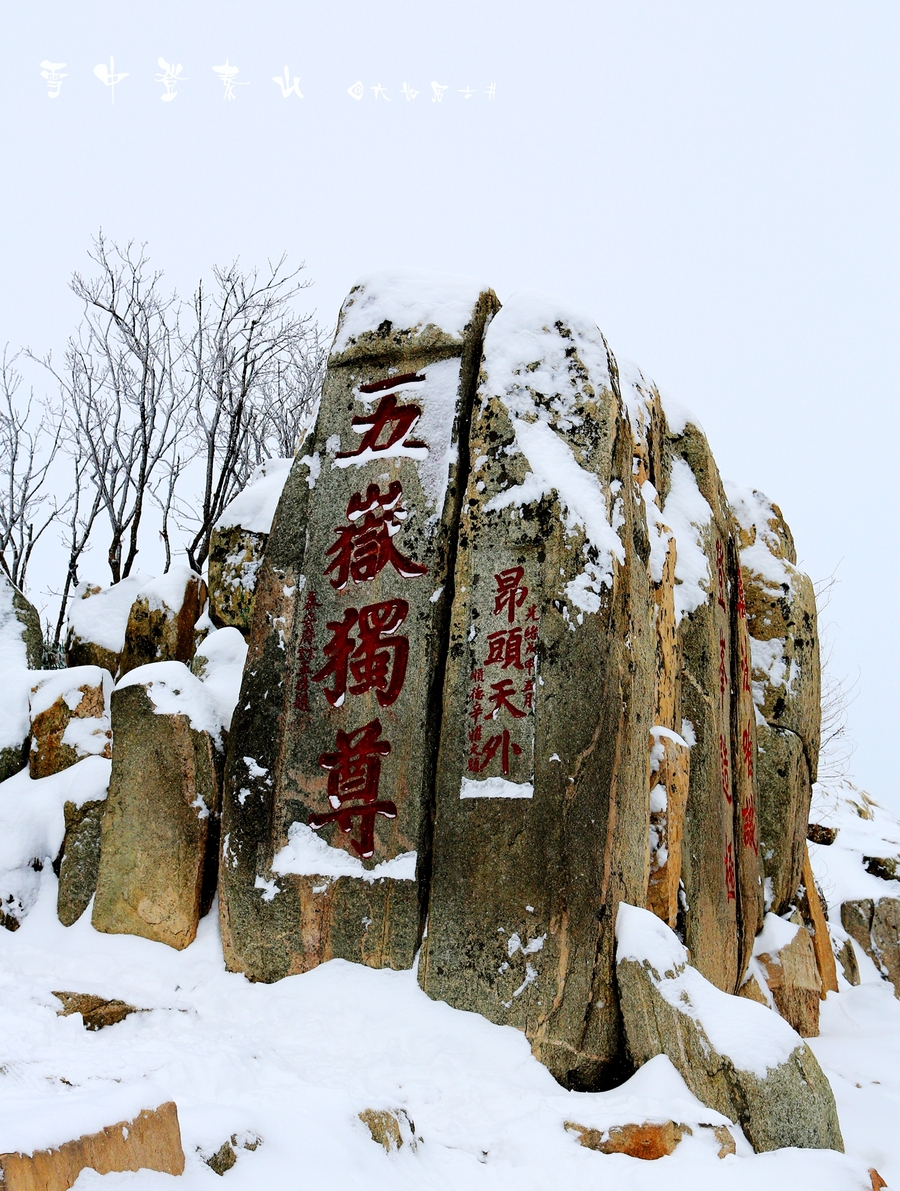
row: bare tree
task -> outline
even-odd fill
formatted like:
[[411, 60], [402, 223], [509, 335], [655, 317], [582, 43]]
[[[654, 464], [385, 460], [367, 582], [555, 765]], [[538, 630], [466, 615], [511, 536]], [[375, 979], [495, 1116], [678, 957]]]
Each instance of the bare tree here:
[[144, 510], [184, 423], [186, 401], [176, 382], [179, 342], [176, 297], [162, 297], [159, 286], [161, 274], [149, 272], [146, 251], [129, 243], [123, 250], [99, 234], [89, 255], [99, 268], [99, 276], [88, 280], [76, 272], [70, 286], [85, 305], [85, 321], [67, 346], [64, 371], [56, 372], [49, 355], [43, 361], [57, 378], [63, 399], [60, 414], [72, 455], [86, 462], [85, 476], [96, 489], [111, 532], [107, 558], [114, 583], [129, 575], [135, 562]]
[[[854, 680], [838, 677], [832, 670], [833, 645], [830, 639], [831, 626], [827, 625], [820, 629], [820, 639], [823, 652], [821, 663], [821, 721], [818, 781], [825, 784], [847, 778], [850, 760], [857, 747], [849, 731], [849, 708], [857, 696], [858, 675]], [[815, 584], [817, 609], [820, 614], [829, 606], [837, 580], [836, 572]]]
[[60, 443], [60, 429], [51, 427], [44, 411], [35, 422], [33, 394], [23, 403], [18, 396], [23, 377], [15, 367], [16, 355], [10, 356], [6, 347], [0, 357], [0, 498], [0, 566], [18, 588], [24, 588], [28, 566], [36, 543], [58, 514], [57, 504], [47, 489], [48, 473]]
[[[59, 611], [52, 640], [47, 641], [47, 652], [51, 658], [59, 658], [68, 602], [72, 592], [79, 585], [78, 568], [81, 557], [87, 548], [92, 531], [101, 509], [102, 501], [101, 489], [95, 486], [91, 489], [87, 482], [91, 462], [76, 452], [72, 459], [74, 476], [73, 493], [68, 507], [63, 541], [68, 551], [67, 570], [60, 598]], [[85, 502], [85, 494], [91, 494], [90, 503]]]
[[311, 315], [297, 315], [291, 308], [293, 300], [310, 283], [297, 280], [304, 266], [286, 273], [284, 256], [265, 271], [242, 271], [236, 262], [226, 269], [215, 268], [211, 294], [200, 284], [192, 300], [192, 333], [183, 339], [183, 366], [189, 378], [192, 436], [205, 470], [201, 500], [192, 505], [182, 504], [182, 520], [194, 530], [187, 547], [188, 562], [199, 571], [208, 557], [211, 532], [222, 512], [247, 481], [253, 469], [273, 452], [292, 453], [321, 387], [324, 358], [320, 332]]

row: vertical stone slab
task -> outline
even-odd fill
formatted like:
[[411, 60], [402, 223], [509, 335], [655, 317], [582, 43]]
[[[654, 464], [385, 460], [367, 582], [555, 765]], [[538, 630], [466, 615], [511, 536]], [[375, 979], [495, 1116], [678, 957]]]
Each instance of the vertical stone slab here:
[[734, 992], [739, 976], [737, 856], [735, 846], [731, 690], [732, 660], [731, 603], [733, 596], [727, 575], [727, 560], [732, 524], [717, 468], [705, 436], [699, 428], [688, 420], [677, 434], [671, 431], [672, 468], [670, 489], [662, 514], [675, 531], [679, 558], [694, 569], [694, 582], [701, 592], [684, 607], [679, 626], [682, 666], [682, 731], [691, 746], [690, 785], [685, 822], [682, 871], [686, 896], [685, 935], [695, 968], [723, 991]]
[[758, 777], [758, 815], [761, 852], [768, 885], [767, 908], [780, 915], [792, 904], [800, 886], [812, 784], [816, 781], [821, 717], [821, 683], [815, 595], [810, 579], [797, 569], [793, 537], [778, 508], [760, 492], [729, 484], [728, 497], [736, 519], [751, 655], [751, 681], [759, 754]]
[[596, 326], [543, 298], [523, 296], [506, 305], [489, 327], [471, 440], [471, 467], [461, 523], [437, 780], [434, 849], [428, 929], [419, 964], [419, 981], [430, 996], [524, 1030], [536, 1054], [560, 1081], [572, 1087], [598, 1087], [611, 1080], [623, 1052], [614, 981], [614, 920], [618, 899], [646, 896], [648, 865], [649, 730], [652, 722], [654, 656], [645, 565], [646, 531], [632, 474], [633, 443], [616, 388], [615, 365]]
[[485, 323], [498, 307], [493, 293], [469, 285], [385, 276], [355, 288], [344, 303], [328, 368], [317, 425], [286, 482], [261, 568], [242, 690], [233, 722], [224, 811], [220, 881], [223, 939], [228, 965], [257, 979], [274, 980], [337, 956], [375, 966], [410, 967], [419, 942], [422, 913], [418, 886], [427, 874], [431, 807], [447, 625], [461, 494], [457, 477], [465, 462], [468, 426]]
[[735, 533], [730, 537], [728, 553], [732, 615], [732, 732], [734, 829], [738, 902], [739, 955], [737, 987], [741, 984], [753, 953], [755, 937], [762, 926], [765, 911], [762, 861], [757, 816], [758, 792], [758, 758], [756, 728], [756, 714], [751, 685], [751, 658], [745, 596]]

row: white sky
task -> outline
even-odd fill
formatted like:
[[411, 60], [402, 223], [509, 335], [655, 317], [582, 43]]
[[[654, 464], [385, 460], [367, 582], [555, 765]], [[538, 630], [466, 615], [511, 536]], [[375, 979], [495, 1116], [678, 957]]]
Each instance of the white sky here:
[[[898, 716], [897, 551], [892, 444], [896, 437], [898, 207], [897, 90], [900, 8], [888, 2], [651, 2], [336, 0], [315, 6], [274, 0], [75, 4], [38, 0], [4, 10], [0, 108], [3, 154], [0, 341], [60, 350], [80, 311], [65, 285], [99, 227], [113, 238], [145, 240], [168, 280], [185, 290], [215, 262], [257, 263], [287, 250], [292, 261], [306, 260], [320, 317], [330, 323], [353, 280], [374, 268], [403, 266], [482, 277], [503, 299], [521, 287], [548, 290], [595, 317], [619, 357], [632, 359], [693, 411], [707, 431], [724, 477], [759, 487], [780, 505], [794, 532], [802, 565], [817, 580], [837, 571], [839, 582], [824, 620], [833, 625], [834, 670], [859, 679], [850, 724], [858, 744], [852, 771], [875, 797], [900, 806], [892, 754]], [[158, 57], [184, 66], [175, 101], [160, 102]], [[39, 68], [43, 60], [66, 63], [60, 97], [50, 101]], [[227, 103], [212, 67], [227, 60], [240, 68], [235, 100]], [[92, 71], [111, 57], [127, 76], [111, 96]], [[272, 79], [288, 64], [305, 97], [284, 99]], [[430, 101], [432, 80], [449, 87], [440, 105]], [[346, 92], [359, 79], [367, 90], [357, 103]], [[421, 93], [410, 103], [400, 89], [405, 81]]]

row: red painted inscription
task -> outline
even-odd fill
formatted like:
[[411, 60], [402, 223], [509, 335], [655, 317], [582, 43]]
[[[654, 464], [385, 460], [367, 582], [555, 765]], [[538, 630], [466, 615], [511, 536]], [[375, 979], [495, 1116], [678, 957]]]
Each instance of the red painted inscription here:
[[389, 564], [404, 578], [417, 578], [427, 573], [426, 567], [407, 558], [396, 549], [393, 539], [408, 515], [401, 502], [402, 488], [400, 481], [393, 481], [383, 493], [378, 484], [369, 484], [364, 495], [355, 492], [347, 506], [348, 525], [334, 528], [338, 539], [325, 553], [334, 558], [324, 573], [335, 575], [330, 580], [332, 587], [342, 591], [351, 578], [357, 584], [372, 580]]
[[382, 728], [377, 718], [350, 734], [338, 729], [335, 751], [321, 754], [317, 763], [328, 772], [327, 792], [333, 811], [326, 814], [311, 814], [307, 823], [315, 830], [335, 821], [344, 833], [350, 834], [354, 818], [359, 820], [359, 839], [350, 839], [354, 850], [365, 859], [374, 854], [374, 819], [378, 815], [394, 819], [397, 813], [394, 802], [378, 799], [382, 757], [390, 753], [392, 747], [388, 741], [380, 739]]
[[[424, 448], [426, 444], [418, 440], [406, 440], [406, 436], [421, 416], [421, 407], [414, 404], [399, 404], [395, 394], [389, 393], [382, 397], [375, 411], [371, 414], [352, 417], [352, 427], [363, 436], [356, 451], [341, 451], [336, 453], [335, 459], [353, 458], [368, 450], [378, 452], [387, 450], [398, 443], [410, 448]], [[388, 437], [383, 441], [379, 441], [384, 431]]]
[[326, 623], [333, 639], [324, 647], [327, 662], [311, 679], [317, 683], [333, 676], [333, 686], [325, 691], [325, 697], [332, 706], [342, 706], [346, 694], [359, 695], [374, 691], [380, 705], [385, 708], [396, 700], [404, 684], [408, 660], [409, 644], [407, 637], [393, 635], [405, 620], [409, 610], [409, 602], [399, 599], [391, 599], [357, 609], [348, 607], [344, 612], [342, 621]]

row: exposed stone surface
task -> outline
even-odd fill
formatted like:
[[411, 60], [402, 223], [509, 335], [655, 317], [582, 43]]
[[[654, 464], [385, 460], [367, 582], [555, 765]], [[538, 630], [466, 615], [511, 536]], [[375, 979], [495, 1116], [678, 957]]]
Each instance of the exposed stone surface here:
[[471, 444], [472, 466], [461, 523], [437, 780], [432, 883], [427, 934], [419, 964], [419, 981], [430, 996], [525, 1030], [536, 1054], [565, 1085], [590, 1089], [610, 1080], [622, 1049], [614, 983], [613, 909], [620, 899], [645, 900], [648, 880], [649, 749], [654, 697], [655, 644], [648, 625], [649, 585], [639, 551], [647, 549], [643, 510], [631, 476], [633, 451], [627, 420], [614, 389], [607, 346], [596, 327], [544, 300], [524, 298], [502, 308], [488, 330]]
[[94, 665], [32, 674], [30, 705], [32, 743], [29, 755], [29, 775], [35, 779], [58, 773], [86, 756], [97, 755], [109, 758], [111, 754], [111, 737], [108, 702], [112, 689], [112, 679], [107, 671]]
[[0, 672], [4, 676], [0, 690], [0, 782], [23, 769], [28, 762], [30, 727], [28, 706], [29, 670], [40, 669], [42, 662], [42, 635], [38, 613], [0, 570]]
[[36, 1151], [30, 1154], [12, 1153], [0, 1155], [0, 1170], [5, 1191], [69, 1191], [83, 1169], [94, 1169], [100, 1174], [149, 1169], [173, 1175], [182, 1175], [185, 1163], [175, 1102], [168, 1102], [155, 1109], [142, 1111], [136, 1118], [109, 1126], [99, 1132], [83, 1136], [51, 1149]]
[[825, 846], [830, 846], [834, 844], [838, 834], [838, 829], [829, 827], [813, 823], [809, 823], [807, 829], [807, 840], [814, 843]]
[[675, 927], [679, 910], [678, 897], [682, 867], [682, 843], [690, 773], [690, 749], [683, 741], [664, 735], [658, 727], [650, 731], [655, 739], [651, 757], [650, 821], [650, 871], [646, 906], [671, 927]]
[[168, 662], [135, 670], [112, 694], [112, 723], [115, 744], [106, 813], [103, 818], [99, 870], [92, 919], [95, 929], [111, 933], [132, 933], [182, 948], [193, 942], [214, 866], [219, 809], [218, 752], [218, 713], [201, 684], [181, 663]]
[[877, 900], [867, 899], [844, 903], [841, 907], [841, 918], [844, 928], [874, 962], [884, 978], [893, 984], [895, 996], [900, 998], [900, 898], [885, 897]]
[[762, 722], [758, 724], [759, 762], [759, 823], [765, 873], [772, 883], [773, 901], [768, 908], [779, 915], [790, 906], [800, 885], [804, 840], [807, 828], [812, 785], [816, 779], [820, 738], [821, 688], [815, 597], [810, 579], [797, 569], [793, 538], [777, 506], [759, 492], [731, 487], [728, 492], [740, 530], [740, 557], [751, 641], [753, 696]]
[[[323, 391], [317, 426], [292, 469], [279, 504], [259, 578], [247, 666], [233, 728], [224, 811], [220, 909], [227, 964], [258, 979], [273, 980], [337, 956], [376, 966], [410, 967], [419, 941], [423, 915], [415, 864], [427, 866], [429, 818], [438, 730], [437, 706], [460, 500], [459, 472], [465, 453], [484, 322], [497, 307], [495, 296], [458, 283], [435, 292], [433, 309], [384, 296], [375, 282], [354, 289], [344, 305]], [[416, 313], [415, 326], [397, 321]]]
[[250, 1151], [255, 1151], [261, 1143], [261, 1138], [251, 1134], [233, 1134], [230, 1139], [225, 1141], [213, 1154], [204, 1157], [204, 1161], [217, 1175], [222, 1176], [229, 1170], [233, 1168], [237, 1161], [237, 1149], [244, 1149]]
[[189, 663], [193, 655], [196, 642], [195, 625], [206, 603], [207, 591], [205, 581], [186, 566], [174, 567], [164, 576], [147, 584], [137, 592], [129, 614], [119, 671], [121, 676], [142, 665], [169, 660]]
[[831, 991], [838, 991], [837, 973], [834, 953], [824, 909], [815, 881], [811, 867], [808, 849], [804, 847], [802, 874], [804, 893], [799, 907], [813, 941], [816, 963], [821, 981], [821, 994], [823, 998]]
[[250, 632], [257, 579], [277, 504], [292, 463], [291, 459], [271, 459], [264, 462], [254, 473], [244, 488], [225, 510], [214, 528], [211, 536], [208, 568], [209, 576], [209, 616], [216, 627], [236, 626], [245, 636]]
[[365, 1109], [358, 1114], [359, 1118], [368, 1128], [372, 1139], [379, 1144], [389, 1153], [399, 1150], [407, 1141], [414, 1152], [417, 1148], [418, 1140], [415, 1135], [415, 1126], [403, 1109], [392, 1110], [383, 1110]]
[[95, 892], [99, 865], [102, 821], [106, 808], [106, 800], [88, 800], [80, 805], [67, 800], [64, 806], [65, 834], [58, 875], [57, 915], [64, 926], [72, 926], [86, 910]]
[[779, 1012], [802, 1037], [816, 1037], [819, 1031], [819, 1007], [822, 986], [812, 940], [806, 928], [799, 926], [791, 941], [776, 951], [760, 951], [757, 957], [766, 973], [767, 983]]
[[73, 992], [57, 991], [52, 994], [62, 1002], [63, 1008], [58, 1011], [58, 1016], [67, 1016], [76, 1013], [81, 1015], [86, 1029], [93, 1031], [115, 1024], [125, 1019], [130, 1013], [143, 1011], [120, 1000], [103, 998], [97, 995]]
[[836, 954], [836, 959], [840, 964], [845, 979], [853, 986], [858, 986], [860, 982], [860, 974], [857, 960], [851, 939], [845, 939]]
[[[569, 1131], [577, 1134], [579, 1142], [584, 1147], [606, 1154], [618, 1153], [645, 1160], [653, 1160], [672, 1154], [686, 1132], [691, 1135], [692, 1131], [688, 1126], [669, 1121], [660, 1123], [648, 1122], [611, 1127], [607, 1130], [592, 1129], [567, 1121], [564, 1127]], [[732, 1152], [734, 1152], [734, 1143], [732, 1138]]]
[[215, 528], [210, 540], [209, 569], [209, 617], [217, 627], [233, 626], [248, 635], [252, 621], [257, 577], [269, 535], [246, 530], [240, 526], [224, 526]]
[[658, 1054], [667, 1054], [695, 1095], [704, 1103], [741, 1124], [756, 1152], [787, 1146], [844, 1150], [832, 1091], [810, 1049], [782, 1019], [746, 999], [719, 992], [687, 963], [687, 953], [673, 933], [649, 912], [625, 905], [619, 907], [617, 980], [629, 1049], [635, 1062], [641, 1064]]

